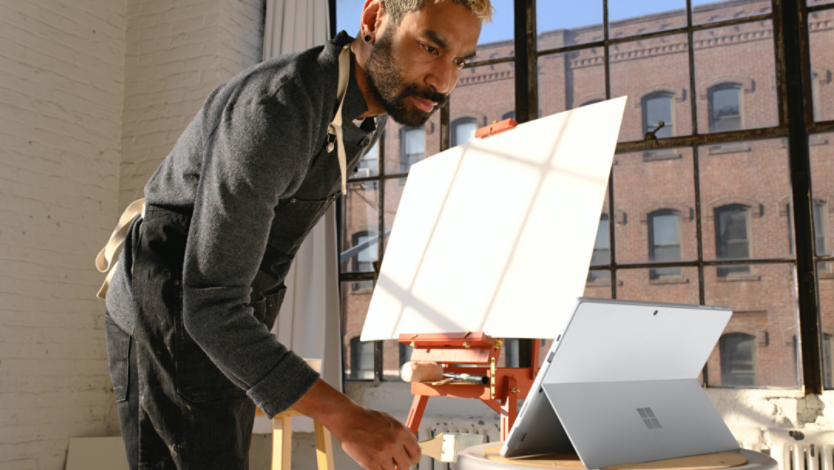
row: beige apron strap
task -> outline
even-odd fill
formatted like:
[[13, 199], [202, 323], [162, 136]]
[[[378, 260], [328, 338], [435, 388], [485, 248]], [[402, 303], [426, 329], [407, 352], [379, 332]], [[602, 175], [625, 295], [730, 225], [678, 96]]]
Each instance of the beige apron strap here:
[[[335, 135], [336, 139], [337, 154], [341, 175], [341, 188], [342, 194], [346, 194], [346, 154], [343, 143], [342, 120], [342, 110], [349, 80], [350, 66], [350, 44], [344, 46], [339, 58], [339, 78], [337, 92], [337, 100], [339, 100], [339, 107], [333, 120], [328, 127], [328, 134]], [[332, 142], [327, 148], [328, 152], [334, 151]]]
[[105, 247], [99, 253], [96, 258], [95, 262], [97, 269], [101, 272], [109, 272], [101, 288], [97, 294], [98, 298], [105, 299], [108, 288], [113, 275], [118, 265], [118, 261], [111, 266], [112, 259], [114, 255], [124, 242], [128, 230], [132, 221], [138, 216], [143, 215], [145, 204], [145, 199], [140, 199], [130, 204], [121, 216], [118, 223]]

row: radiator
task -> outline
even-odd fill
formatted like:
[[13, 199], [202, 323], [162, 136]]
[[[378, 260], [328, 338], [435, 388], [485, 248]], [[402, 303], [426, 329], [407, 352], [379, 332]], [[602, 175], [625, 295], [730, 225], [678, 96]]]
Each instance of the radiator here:
[[[429, 439], [439, 434], [447, 432], [471, 434], [478, 434], [484, 436], [484, 443], [500, 441], [500, 422], [495, 415], [487, 418], [474, 417], [470, 418], [454, 418], [431, 416], [424, 416], [418, 431], [418, 440], [424, 440]], [[416, 468], [420, 470], [455, 470], [455, 464], [438, 462], [428, 457], [422, 457]]]
[[811, 431], [803, 430], [783, 431], [767, 432], [771, 441], [770, 454], [779, 464], [780, 470], [834, 470], [834, 432], [826, 431]]

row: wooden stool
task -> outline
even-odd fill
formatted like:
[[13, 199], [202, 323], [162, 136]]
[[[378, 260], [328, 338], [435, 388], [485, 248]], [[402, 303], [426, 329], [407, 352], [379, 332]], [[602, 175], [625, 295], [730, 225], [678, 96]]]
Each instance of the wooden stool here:
[[[501, 443], [491, 443], [468, 448], [458, 453], [457, 470], [539, 470], [543, 468], [566, 470], [585, 470], [584, 466], [575, 453], [546, 455], [509, 459], [499, 457]], [[744, 470], [777, 470], [777, 462], [767, 455], [743, 449], [732, 451], [636, 464], [622, 465], [611, 467], [605, 470], [716, 470], [721, 469]]]
[[[292, 436], [292, 417], [305, 417], [293, 409], [289, 409], [273, 417], [273, 445], [271, 470], [291, 470]], [[320, 423], [314, 420], [314, 424], [316, 444], [317, 466], [318, 470], [334, 470], [332, 440], [330, 432]], [[267, 416], [258, 408], [255, 416]]]

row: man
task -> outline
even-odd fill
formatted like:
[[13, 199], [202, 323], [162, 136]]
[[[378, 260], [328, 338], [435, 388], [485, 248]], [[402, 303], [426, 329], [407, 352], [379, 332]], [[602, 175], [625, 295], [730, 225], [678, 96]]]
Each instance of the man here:
[[358, 41], [343, 32], [325, 46], [267, 61], [246, 71], [214, 90], [145, 188], [145, 211], [129, 227], [123, 250], [107, 296], [106, 328], [110, 369], [130, 468], [228, 469], [245, 468], [256, 404], [271, 416], [290, 407], [325, 424], [350, 456], [368, 470], [407, 468], [417, 462], [421, 452], [413, 434], [391, 416], [359, 406], [323, 382], [304, 361], [278, 343], [270, 332], [285, 291], [283, 282], [296, 251], [311, 228], [344, 188], [344, 167], [352, 168], [379, 137], [388, 116], [407, 126], [421, 126], [453, 90], [463, 66], [474, 55], [482, 21], [489, 20], [492, 10], [488, 0], [365, 0]]

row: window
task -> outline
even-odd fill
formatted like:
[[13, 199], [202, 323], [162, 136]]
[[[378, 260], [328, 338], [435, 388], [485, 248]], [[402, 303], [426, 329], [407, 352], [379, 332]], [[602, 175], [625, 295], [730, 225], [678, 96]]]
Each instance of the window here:
[[[729, 204], [715, 209], [716, 251], [717, 259], [750, 259], [749, 207], [741, 204]], [[733, 274], [750, 273], [750, 267], [746, 265], [722, 266], [718, 268], [718, 277], [724, 277]]]
[[741, 88], [740, 84], [730, 83], [724, 83], [710, 88], [708, 92], [709, 106], [709, 132], [724, 132], [741, 130], [742, 128], [740, 96]]
[[823, 340], [822, 344], [823, 348], [823, 364], [824, 386], [827, 389], [834, 388], [834, 374], [832, 374], [832, 367], [834, 367], [832, 363], [832, 341], [834, 340], [834, 336], [827, 334], [823, 334]]
[[505, 367], [519, 367], [520, 359], [520, 347], [519, 349], [520, 343], [519, 339], [515, 338], [507, 338], [504, 343], [505, 353]]
[[730, 333], [722, 336], [719, 342], [721, 370], [721, 382], [722, 386], [747, 387], [756, 386], [756, 352], [755, 337], [747, 334], [739, 333]]
[[352, 379], [369, 380], [373, 379], [374, 375], [374, 342], [361, 342], [358, 336], [350, 340], [351, 356], [351, 368], [350, 375]]
[[[603, 213], [600, 218], [591, 261], [591, 266], [604, 265], [610, 263], [609, 216]], [[606, 271], [589, 271], [587, 282], [593, 282], [597, 280], [610, 277], [610, 273]]]
[[425, 155], [425, 130], [422, 128], [403, 128], [401, 133], [402, 139], [401, 162], [400, 172], [405, 173], [409, 171], [411, 165], [423, 159]]
[[657, 138], [674, 137], [673, 120], [673, 113], [672, 109], [673, 103], [673, 94], [668, 92], [657, 92], [645, 96], [642, 101], [643, 111], [643, 121], [644, 133], [651, 132], [658, 128], [660, 122], [664, 122], [664, 127], [657, 131], [655, 135]]
[[[378, 238], [376, 232], [363, 231], [357, 233], [352, 236], [353, 247], [352, 250], [358, 250], [351, 260], [354, 264], [354, 272], [374, 272], [373, 264], [377, 259], [377, 244]], [[373, 281], [362, 281], [352, 283], [353, 290], [367, 289], [372, 290], [373, 285]]]
[[379, 149], [380, 145], [378, 140], [374, 146], [367, 151], [362, 157], [359, 162], [357, 168], [354, 178], [366, 178], [378, 174], [379, 162]]
[[458, 119], [452, 123], [451, 127], [452, 129], [452, 146], [456, 146], [468, 142], [474, 138], [477, 127], [477, 122], [475, 118], [470, 118], [467, 117]]
[[[649, 234], [649, 260], [656, 262], [672, 262], [681, 260], [681, 248], [679, 232], [679, 215], [677, 211], [671, 210], [659, 210], [649, 214], [647, 218]], [[655, 268], [650, 270], [650, 279], [659, 279], [664, 277], [681, 276], [681, 268]]]
[[815, 248], [817, 255], [822, 256], [828, 254], [827, 241], [826, 232], [827, 234], [827, 205], [826, 201], [819, 200], [815, 199], [813, 206], [814, 231], [815, 241]]
[[513, 110], [514, 111], [510, 111], [503, 114], [501, 120], [511, 119], [515, 119], [515, 111]]
[[399, 342], [399, 356], [400, 360], [399, 363], [401, 368], [405, 363], [410, 361], [414, 348], [409, 345], [404, 344]]
[[[656, 267], [647, 258], [669, 260], [676, 244], [664, 238], [672, 225], [669, 219], [656, 218], [649, 227], [619, 219], [613, 225], [606, 216], [594, 245], [589, 294], [619, 299], [635, 298], [729, 306], [735, 310], [760, 309], [767, 314], [747, 313], [758, 322], [744, 332], [762, 340], [767, 329], [773, 334], [766, 354], [760, 355], [754, 385], [823, 391], [823, 368], [799, 370], [789, 359], [790, 343], [781, 339], [787, 328], [797, 327], [801, 356], [823, 355], [822, 338], [810, 336], [810, 331], [834, 331], [829, 289], [834, 289], [831, 272], [808, 267], [834, 265], [830, 256], [808, 251], [815, 243], [827, 248], [827, 229], [820, 234], [811, 223], [828, 212], [805, 203], [791, 215], [804, 229], [786, 236], [779, 214], [791, 193], [812, 194], [806, 178], [793, 172], [807, 164], [809, 149], [813, 171], [808, 171], [816, 195], [834, 194], [834, 179], [825, 178], [834, 146], [806, 144], [833, 141], [831, 62], [827, 55], [833, 33], [819, 26], [834, 13], [834, 1], [820, 1], [799, 10], [795, 25], [785, 23], [793, 16], [776, 14], [769, 6], [745, 2], [690, 2], [681, 8], [658, 4], [657, 8], [625, 10], [609, 1], [609, 12], [582, 5], [583, 17], [559, 15], [559, 2], [502, 0], [497, 12], [504, 19], [527, 8], [528, 15], [501, 24], [518, 26], [518, 37], [491, 34], [487, 24], [481, 36], [475, 60], [465, 66], [447, 105], [440, 108], [422, 130], [404, 129], [389, 119], [386, 136], [379, 149], [378, 173], [367, 178], [377, 183], [379, 192], [365, 206], [347, 205], [340, 223], [354, 229], [338, 231], [345, 243], [357, 230], [389, 230], [394, 219], [408, 168], [416, 161], [447, 149], [460, 140], [452, 126], [458, 119], [475, 116], [479, 127], [512, 110], [519, 123], [616, 96], [628, 96], [617, 154], [635, 154], [635, 159], [616, 158], [605, 210], [612, 216], [623, 211], [644, 215], [659, 208], [694, 207], [692, 214], [678, 214], [679, 261]], [[345, 261], [340, 274], [345, 331], [363, 323], [368, 297], [354, 294], [349, 285], [372, 280], [372, 272], [354, 272]], [[339, 0], [337, 29], [355, 30], [362, 2]], [[378, 369], [394, 369], [400, 346], [395, 340], [376, 345], [390, 364]], [[789, 127], [787, 118], [801, 102], [816, 117]], [[645, 128], [663, 119], [672, 126], [659, 132], [659, 141], [644, 141]], [[662, 278], [676, 267], [690, 283], [652, 282], [652, 277]], [[719, 344], [707, 380], [720, 384]], [[816, 272], [816, 282], [795, 290], [793, 280]], [[786, 71], [801, 72], [802, 83], [788, 83]], [[725, 212], [716, 209], [732, 203], [742, 206]], [[739, 199], [710, 205], [733, 193]], [[749, 201], [762, 201], [764, 211]], [[345, 354], [346, 370], [352, 355]]]

